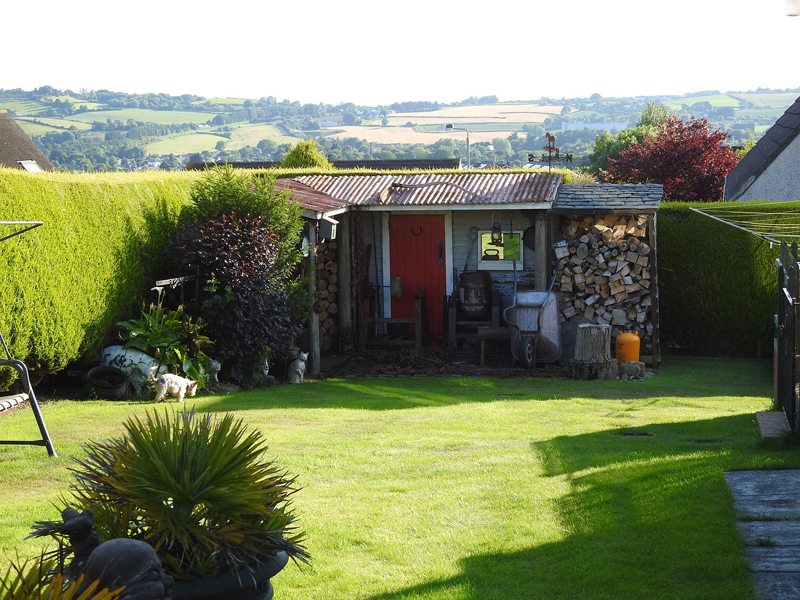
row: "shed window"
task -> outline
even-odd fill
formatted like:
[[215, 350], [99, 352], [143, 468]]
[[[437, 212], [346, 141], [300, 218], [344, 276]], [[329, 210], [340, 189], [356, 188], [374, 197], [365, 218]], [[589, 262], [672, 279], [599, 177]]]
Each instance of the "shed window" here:
[[482, 270], [512, 270], [516, 259], [516, 269], [523, 269], [522, 231], [503, 232], [501, 245], [493, 245], [491, 231], [479, 231], [480, 252], [478, 268]]

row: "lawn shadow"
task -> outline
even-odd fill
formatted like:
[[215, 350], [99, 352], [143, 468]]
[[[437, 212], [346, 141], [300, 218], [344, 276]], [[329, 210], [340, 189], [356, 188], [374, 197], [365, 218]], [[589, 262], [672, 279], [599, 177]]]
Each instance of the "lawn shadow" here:
[[[730, 468], [753, 468], [753, 462], [767, 463], [774, 450], [760, 445], [750, 414], [683, 423], [654, 425], [643, 428], [610, 430], [531, 443], [531, 463], [545, 468], [543, 478], [567, 479], [571, 490], [557, 502], [556, 512], [563, 539], [513, 551], [475, 554], [458, 560], [460, 574], [373, 596], [369, 600], [452, 599], [466, 600], [581, 599], [716, 600], [720, 598], [752, 598], [754, 593], [730, 494], [722, 473]], [[773, 466], [800, 463], [794, 445]]]
[[467, 403], [531, 400], [537, 401], [562, 400], [573, 398], [605, 400], [640, 400], [651, 399], [655, 402], [664, 397], [695, 398], [726, 396], [768, 397], [772, 391], [771, 364], [767, 361], [724, 359], [688, 359], [672, 357], [665, 361], [665, 367], [659, 375], [642, 382], [600, 381], [578, 381], [555, 378], [482, 378], [459, 377], [363, 378], [332, 379], [298, 385], [279, 385], [219, 397], [209, 403], [209, 410], [246, 410], [274, 408], [330, 408], [364, 410], [398, 410], [428, 406], [446, 406]]

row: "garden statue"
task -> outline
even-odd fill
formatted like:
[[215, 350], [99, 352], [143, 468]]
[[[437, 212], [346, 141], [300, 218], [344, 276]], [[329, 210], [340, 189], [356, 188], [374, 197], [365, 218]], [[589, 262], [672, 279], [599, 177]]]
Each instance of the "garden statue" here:
[[221, 365], [219, 361], [212, 359], [208, 363], [205, 367], [205, 372], [207, 375], [207, 382], [214, 384], [219, 383], [218, 374], [221, 369]]
[[65, 581], [74, 582], [85, 576], [77, 595], [82, 593], [95, 581], [99, 581], [99, 589], [107, 588], [113, 590], [125, 586], [118, 600], [172, 600], [173, 578], [165, 574], [154, 549], [144, 541], [127, 538], [113, 539], [100, 544], [97, 533], [93, 530], [94, 514], [91, 510], [78, 511], [68, 507], [61, 512], [62, 521], [41, 521], [35, 523], [31, 537], [52, 536], [59, 540], [63, 535], [69, 539], [69, 546], [63, 554], [73, 553], [73, 559], [63, 571]]
[[[102, 350], [102, 365], [115, 367], [127, 373], [135, 394], [139, 394], [151, 373], [155, 376], [168, 372], [167, 365], [160, 365], [158, 360], [138, 350], [118, 345], [111, 345]], [[154, 373], [158, 367], [158, 374]]]
[[304, 378], [304, 374], [306, 370], [306, 362], [308, 358], [308, 352], [298, 352], [294, 361], [289, 366], [289, 371], [286, 380], [289, 383], [303, 383]]
[[144, 541], [127, 538], [116, 538], [103, 543], [93, 551], [86, 562], [85, 577], [79, 593], [83, 592], [93, 581], [100, 581], [98, 589], [106, 588], [113, 590], [125, 586], [118, 600], [172, 600], [174, 583], [173, 578], [165, 574], [154, 549]]

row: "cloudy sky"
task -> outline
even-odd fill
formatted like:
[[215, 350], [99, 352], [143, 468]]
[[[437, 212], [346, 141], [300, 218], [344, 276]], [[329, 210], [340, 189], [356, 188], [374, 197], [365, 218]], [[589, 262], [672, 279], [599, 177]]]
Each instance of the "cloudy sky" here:
[[712, 89], [745, 91], [759, 87], [783, 88], [800, 86], [798, 51], [800, 17], [785, 17], [783, 0], [509, 0], [505, 2], [419, 0], [391, 3], [344, 0], [324, 3], [318, 0], [212, 2], [74, 0], [70, 2], [41, 0], [25, 10], [6, 7], [2, 17], [0, 88], [29, 90], [46, 84], [61, 89], [105, 89], [135, 93], [149, 92], [257, 99], [266, 96], [316, 103], [352, 102], [369, 105], [408, 100], [451, 102], [472, 96], [497, 95], [502, 101], [570, 97], [676, 94]]

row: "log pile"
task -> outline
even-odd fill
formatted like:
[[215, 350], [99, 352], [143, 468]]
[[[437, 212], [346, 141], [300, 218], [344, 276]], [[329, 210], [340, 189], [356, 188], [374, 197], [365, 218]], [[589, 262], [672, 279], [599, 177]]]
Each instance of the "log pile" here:
[[562, 225], [562, 237], [566, 242], [566, 246], [555, 248], [557, 262], [556, 287], [561, 293], [561, 321], [574, 320], [584, 323], [609, 324], [614, 338], [629, 325], [639, 333], [642, 355], [653, 355], [653, 344], [651, 250], [646, 216], [592, 215], [580, 221], [566, 219]]
[[320, 328], [320, 352], [326, 352], [333, 348], [337, 348], [339, 331], [338, 318], [339, 309], [338, 296], [338, 277], [337, 244], [336, 240], [328, 240], [320, 243], [317, 247], [317, 297], [313, 307], [319, 318]]

